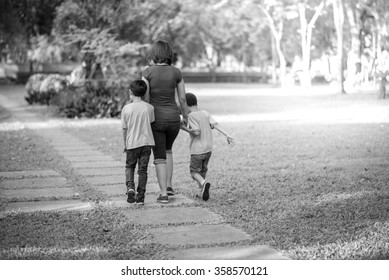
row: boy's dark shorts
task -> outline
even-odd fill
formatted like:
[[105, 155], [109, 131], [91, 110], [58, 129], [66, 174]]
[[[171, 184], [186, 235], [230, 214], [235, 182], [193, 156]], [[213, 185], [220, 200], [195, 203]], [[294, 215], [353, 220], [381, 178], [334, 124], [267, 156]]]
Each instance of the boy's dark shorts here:
[[204, 178], [208, 170], [208, 163], [211, 157], [212, 152], [207, 152], [209, 153], [199, 154], [193, 154], [191, 155], [190, 164], [190, 172], [193, 173], [200, 173]]

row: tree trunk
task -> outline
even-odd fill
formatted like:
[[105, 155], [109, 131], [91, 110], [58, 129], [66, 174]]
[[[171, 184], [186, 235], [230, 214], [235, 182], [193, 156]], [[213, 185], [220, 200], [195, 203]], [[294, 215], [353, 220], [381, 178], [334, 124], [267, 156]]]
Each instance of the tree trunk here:
[[344, 14], [343, 5], [343, 0], [333, 0], [332, 5], [333, 3], [334, 20], [337, 36], [337, 47], [338, 69], [338, 93], [340, 94], [344, 94], [346, 93], [344, 87], [344, 69], [343, 60], [344, 56], [343, 47], [344, 43], [343, 32]]
[[303, 63], [303, 67], [302, 86], [306, 88], [310, 87], [311, 85], [310, 65], [311, 53], [310, 49], [311, 49], [312, 34], [314, 26], [324, 7], [326, 1], [321, 1], [315, 12], [308, 24], [306, 17], [306, 8], [304, 4], [299, 3], [299, 11], [301, 30], [302, 55]]
[[278, 54], [280, 67], [279, 79], [281, 84], [281, 87], [285, 87], [287, 86], [286, 71], [286, 60], [281, 48], [281, 40], [279, 39], [280, 40], [276, 40], [276, 49]]
[[275, 44], [275, 40], [273, 36], [271, 41], [272, 45], [271, 47], [272, 53], [272, 83], [275, 87], [277, 84], [277, 70], [276, 72], [277, 66], [277, 54]]
[[301, 86], [305, 88], [311, 87], [310, 86], [310, 82], [311, 80], [309, 70], [310, 59], [309, 56], [310, 56], [309, 51], [310, 46], [308, 46], [307, 40], [307, 36], [308, 24], [306, 18], [306, 9], [304, 5], [300, 3], [298, 6], [299, 6], [299, 10], [300, 24], [301, 28], [300, 29], [301, 40], [302, 58], [302, 63], [303, 67], [302, 72], [303, 72], [301, 82]]
[[362, 81], [358, 78], [361, 74], [362, 69], [361, 58], [361, 46], [360, 35], [361, 27], [359, 21], [360, 16], [358, 11], [354, 4], [349, 0], [344, 0], [344, 6], [350, 28], [351, 45], [351, 49], [347, 56], [347, 71], [346, 84], [352, 89]]
[[381, 77], [379, 91], [379, 96], [381, 99], [385, 99], [386, 97], [386, 77], [384, 76], [385, 77]]
[[260, 7], [260, 8], [263, 12], [267, 18], [269, 22], [269, 26], [273, 36], [275, 44], [275, 48], [277, 52], [279, 60], [280, 65], [280, 69], [279, 78], [281, 85], [281, 87], [286, 87], [287, 85], [286, 72], [286, 60], [281, 47], [281, 43], [283, 35], [283, 23], [282, 18], [278, 23], [278, 27], [275, 22], [268, 11], [267, 11], [265, 7], [261, 6]]

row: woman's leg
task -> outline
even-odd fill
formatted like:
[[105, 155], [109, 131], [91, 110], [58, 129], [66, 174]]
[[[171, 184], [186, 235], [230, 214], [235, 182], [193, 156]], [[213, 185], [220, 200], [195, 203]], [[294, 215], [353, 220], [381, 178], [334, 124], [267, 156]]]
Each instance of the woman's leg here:
[[155, 165], [156, 173], [158, 182], [160, 189], [161, 196], [167, 196], [167, 164], [162, 162], [160, 163], [156, 162]]
[[171, 122], [173, 123], [169, 123], [169, 125], [167, 129], [166, 138], [166, 153], [167, 173], [167, 186], [168, 188], [172, 188], [173, 169], [174, 169], [172, 147], [175, 140], [179, 133], [180, 129], [180, 122]]
[[167, 172], [166, 149], [166, 124], [162, 123], [155, 122], [151, 124], [153, 135], [155, 141], [155, 145], [153, 148], [154, 161], [156, 173], [157, 178], [160, 189], [160, 196], [167, 196]]
[[171, 150], [167, 150], [166, 152], [167, 170], [167, 187], [173, 188], [172, 187], [173, 169], [173, 155]]

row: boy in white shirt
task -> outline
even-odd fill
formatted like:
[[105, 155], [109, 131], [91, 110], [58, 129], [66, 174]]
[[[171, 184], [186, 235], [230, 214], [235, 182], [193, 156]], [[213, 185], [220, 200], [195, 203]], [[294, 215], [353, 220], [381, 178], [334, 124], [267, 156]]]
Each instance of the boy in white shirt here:
[[[148, 175], [147, 171], [152, 148], [155, 144], [150, 124], [155, 121], [154, 112], [154, 107], [141, 99], [146, 94], [147, 86], [145, 82], [141, 80], [134, 80], [130, 86], [130, 98], [131, 102], [123, 107], [121, 114], [121, 123], [123, 130], [124, 150], [126, 153], [126, 163], [125, 170], [127, 193], [127, 202], [131, 204], [136, 203], [142, 205], [144, 204], [144, 200]], [[138, 164], [138, 181], [137, 194], [135, 190], [134, 173], [137, 162]]]
[[211, 184], [205, 180], [208, 169], [208, 163], [212, 154], [213, 142], [212, 129], [216, 129], [226, 137], [229, 144], [233, 144], [233, 139], [222, 129], [208, 112], [197, 108], [197, 99], [195, 95], [191, 93], [186, 93], [186, 98], [189, 111], [188, 118], [188, 128], [184, 125], [181, 126], [182, 129], [190, 134], [190, 152], [191, 156], [190, 163], [190, 173], [193, 179], [198, 183], [201, 190], [201, 198], [206, 202], [209, 198], [209, 191]]

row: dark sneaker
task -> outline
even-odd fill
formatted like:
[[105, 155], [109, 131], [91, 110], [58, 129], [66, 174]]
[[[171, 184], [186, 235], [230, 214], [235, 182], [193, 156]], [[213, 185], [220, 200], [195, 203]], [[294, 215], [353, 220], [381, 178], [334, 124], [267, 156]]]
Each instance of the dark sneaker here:
[[136, 202], [135, 195], [135, 191], [131, 189], [129, 191], [128, 189], [127, 197], [128, 195], [127, 200], [127, 202], [131, 204], [132, 204]]
[[136, 199], [136, 204], [139, 205], [144, 205], [144, 196], [138, 196]]
[[157, 199], [157, 202], [160, 203], [168, 203], [169, 201], [168, 196], [164, 196], [160, 195]]
[[209, 182], [205, 182], [202, 189], [202, 198], [205, 202], [206, 201], [209, 199], [209, 191], [211, 184]]
[[167, 190], [167, 194], [171, 196], [174, 195], [175, 195], [175, 194], [174, 190], [170, 187], [168, 187]]

